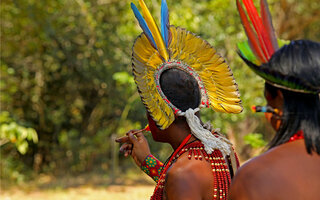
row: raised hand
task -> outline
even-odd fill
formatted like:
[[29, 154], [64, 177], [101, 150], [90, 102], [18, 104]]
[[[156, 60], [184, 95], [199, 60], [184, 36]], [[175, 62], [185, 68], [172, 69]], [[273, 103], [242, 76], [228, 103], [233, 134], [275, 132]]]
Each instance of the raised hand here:
[[134, 160], [136, 164], [140, 167], [145, 158], [150, 154], [150, 149], [147, 141], [142, 132], [136, 134], [136, 137], [133, 133], [137, 131], [133, 130], [130, 130], [126, 135], [129, 137], [124, 139], [123, 137], [121, 138], [116, 139], [116, 142], [123, 143], [120, 148], [120, 152], [122, 152], [126, 158], [127, 157], [130, 155]]

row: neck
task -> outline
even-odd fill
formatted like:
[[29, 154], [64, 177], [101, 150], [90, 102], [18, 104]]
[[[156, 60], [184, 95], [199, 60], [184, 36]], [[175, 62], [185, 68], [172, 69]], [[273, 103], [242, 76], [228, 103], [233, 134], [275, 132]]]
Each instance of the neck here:
[[[191, 134], [191, 131], [187, 124], [183, 124], [185, 125], [178, 125], [170, 126], [167, 130], [168, 138], [168, 142], [172, 147], [175, 151], [176, 150], [186, 137], [190, 134]], [[189, 141], [195, 140], [196, 138], [192, 135]]]

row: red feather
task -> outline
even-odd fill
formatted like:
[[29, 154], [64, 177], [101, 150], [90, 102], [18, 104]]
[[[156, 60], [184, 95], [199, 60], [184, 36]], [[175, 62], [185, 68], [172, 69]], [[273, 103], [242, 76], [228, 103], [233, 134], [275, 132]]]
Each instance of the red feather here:
[[239, 1], [240, 0], [236, 0], [237, 5], [241, 20], [247, 36], [248, 38], [249, 44], [253, 52], [256, 56], [258, 58], [264, 63], [267, 62], [266, 58], [259, 45], [259, 41], [254, 31], [251, 26], [247, 17]]
[[260, 0], [261, 14], [262, 21], [267, 32], [269, 36], [269, 38], [273, 48], [273, 51], [271, 55], [276, 51], [279, 49], [279, 48], [276, 36], [274, 30], [274, 28], [272, 22], [271, 16], [268, 5], [266, 1], [267, 0]]
[[270, 42], [267, 41], [270, 41], [264, 27], [262, 23], [262, 21], [254, 5], [252, 0], [243, 0], [243, 2], [247, 10], [247, 12], [255, 29], [258, 36], [259, 41], [263, 52], [268, 61], [269, 60], [271, 52], [272, 52], [272, 46]]

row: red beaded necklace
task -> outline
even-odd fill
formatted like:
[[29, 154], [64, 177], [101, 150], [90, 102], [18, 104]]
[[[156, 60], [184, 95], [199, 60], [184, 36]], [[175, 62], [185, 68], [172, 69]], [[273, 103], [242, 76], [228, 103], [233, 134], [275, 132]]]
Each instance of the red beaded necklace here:
[[303, 139], [304, 139], [303, 131], [301, 130], [300, 130], [291, 137], [290, 138], [288, 142], [292, 142], [296, 140]]
[[163, 170], [162, 171], [157, 185], [155, 189], [155, 191], [158, 189], [161, 184], [160, 183], [161, 181], [164, 177], [166, 173], [166, 172], [171, 165], [172, 160], [173, 160], [180, 150], [181, 150], [191, 137], [191, 134], [189, 134], [182, 142], [179, 146], [174, 152], [167, 163], [167, 164]]
[[204, 159], [208, 161], [211, 165], [212, 170], [214, 178], [213, 189], [214, 187], [213, 194], [213, 200], [221, 199], [225, 200], [227, 199], [228, 189], [230, 185], [231, 181], [231, 177], [228, 166], [221, 152], [217, 149], [211, 154], [207, 154], [202, 143], [200, 141], [196, 141], [192, 143], [186, 144], [189, 139], [190, 139], [191, 135], [189, 135], [180, 145], [175, 151], [167, 163], [161, 174], [155, 190], [150, 200], [162, 200], [164, 191], [165, 181], [166, 174], [169, 167], [184, 153], [188, 152], [188, 158], [191, 159], [193, 155], [195, 159], [202, 160], [202, 154], [204, 157]]

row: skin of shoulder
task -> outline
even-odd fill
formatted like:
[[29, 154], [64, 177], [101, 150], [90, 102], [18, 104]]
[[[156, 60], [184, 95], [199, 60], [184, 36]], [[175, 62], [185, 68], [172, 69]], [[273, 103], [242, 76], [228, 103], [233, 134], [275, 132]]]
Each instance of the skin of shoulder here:
[[229, 198], [232, 200], [246, 200], [255, 199], [256, 197], [256, 193], [260, 193], [257, 191], [258, 187], [263, 184], [263, 178], [259, 181], [260, 174], [264, 174], [263, 164], [258, 160], [262, 160], [260, 158], [256, 158], [256, 160], [252, 160], [248, 162], [239, 168], [237, 172], [235, 177], [233, 179], [231, 185]]
[[188, 159], [187, 154], [183, 154], [169, 169], [167, 173], [165, 187], [165, 193], [166, 199], [171, 200], [181, 200], [179, 199], [187, 200], [191, 200], [212, 199], [212, 192], [207, 191], [213, 191], [213, 176], [211, 167], [209, 163], [204, 159], [200, 160], [196, 160], [195, 158]]
[[303, 140], [295, 142], [285, 144], [274, 148], [259, 156], [249, 161], [240, 168], [233, 180], [231, 186], [230, 199], [234, 200], [269, 199], [316, 199], [320, 194], [319, 190], [316, 188], [320, 188], [320, 184], [317, 177], [320, 177], [320, 173], [317, 166], [320, 166], [320, 155], [308, 155], [305, 149]]

